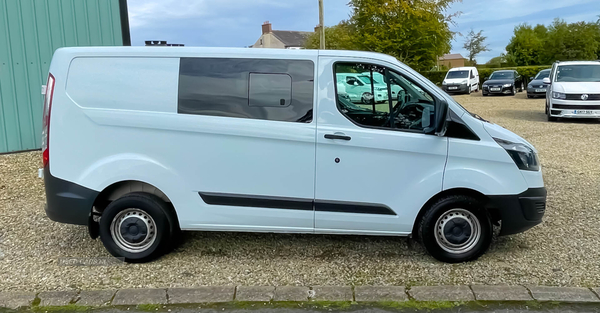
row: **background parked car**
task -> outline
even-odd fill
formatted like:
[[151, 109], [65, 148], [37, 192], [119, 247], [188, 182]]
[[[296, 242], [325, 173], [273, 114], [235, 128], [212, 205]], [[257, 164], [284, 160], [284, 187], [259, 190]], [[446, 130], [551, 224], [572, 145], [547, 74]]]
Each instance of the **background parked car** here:
[[484, 97], [490, 94], [506, 94], [515, 95], [517, 91], [522, 93], [523, 89], [523, 81], [521, 77], [516, 70], [500, 70], [492, 73], [489, 78], [486, 77], [484, 82], [482, 86], [482, 93]]
[[527, 97], [532, 98], [540, 96], [545, 97], [546, 95], [547, 85], [543, 83], [543, 79], [549, 77], [551, 69], [546, 69], [540, 71], [535, 77], [531, 77], [529, 83], [527, 87]]
[[375, 102], [378, 103], [383, 102], [388, 100], [387, 87], [383, 82], [379, 81], [374, 77], [373, 80], [374, 84], [371, 87], [371, 79], [370, 75], [358, 74], [338, 74], [336, 79], [344, 84], [346, 93], [353, 103], [357, 103], [370, 104], [373, 98], [372, 90], [375, 92]]
[[445, 92], [452, 93], [464, 93], [469, 94], [473, 91], [479, 91], [479, 76], [477, 68], [473, 67], [457, 67], [449, 70], [446, 75], [442, 83], [442, 88]]

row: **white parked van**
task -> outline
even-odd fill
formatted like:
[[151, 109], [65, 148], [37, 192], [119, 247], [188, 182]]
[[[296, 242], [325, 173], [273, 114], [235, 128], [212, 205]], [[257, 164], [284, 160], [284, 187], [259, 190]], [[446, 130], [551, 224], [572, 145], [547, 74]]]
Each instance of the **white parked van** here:
[[379, 80], [377, 80], [375, 76], [368, 73], [364, 74], [346, 73], [338, 73], [336, 76], [338, 84], [343, 86], [347, 95], [353, 103], [370, 104], [374, 98], [376, 103], [380, 103], [388, 100], [387, 88], [386, 84]]
[[548, 121], [554, 121], [558, 118], [600, 118], [600, 61], [569, 61], [565, 62], [557, 62], [553, 64], [549, 77], [543, 78], [543, 83], [549, 88], [546, 88], [546, 112]]
[[[47, 200], [46, 214], [54, 221], [88, 226], [92, 238], [100, 237], [109, 252], [132, 263], [154, 259], [169, 250], [179, 230], [417, 236], [432, 256], [446, 262], [461, 262], [475, 259], [484, 253], [492, 240], [492, 224], [501, 225], [501, 236], [522, 232], [540, 223], [545, 210], [546, 194], [536, 151], [531, 144], [509, 131], [469, 113], [435, 85], [391, 56], [369, 52], [171, 47], [92, 47], [57, 49], [51, 64], [44, 105], [43, 148], [43, 171]], [[338, 90], [339, 78], [366, 71], [385, 75], [388, 97], [395, 83], [403, 89], [407, 96], [378, 103], [355, 104]]]
[[476, 67], [460, 67], [456, 68], [453, 68], [448, 71], [442, 83], [442, 89], [447, 92], [452, 93], [462, 93], [469, 94], [474, 91], [479, 91], [479, 76], [478, 71]]

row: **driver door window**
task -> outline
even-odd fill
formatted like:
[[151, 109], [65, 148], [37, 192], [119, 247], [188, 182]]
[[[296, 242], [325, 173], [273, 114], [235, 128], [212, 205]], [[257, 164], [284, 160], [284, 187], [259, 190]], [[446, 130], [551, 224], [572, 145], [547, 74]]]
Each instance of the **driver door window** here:
[[417, 85], [398, 73], [377, 65], [358, 63], [336, 63], [335, 68], [335, 77], [339, 78], [341, 74], [353, 74], [365, 82], [364, 86], [351, 91], [337, 89], [337, 106], [340, 112], [356, 124], [366, 127], [387, 128], [402, 130], [424, 131], [434, 126], [435, 102], [432, 96]]

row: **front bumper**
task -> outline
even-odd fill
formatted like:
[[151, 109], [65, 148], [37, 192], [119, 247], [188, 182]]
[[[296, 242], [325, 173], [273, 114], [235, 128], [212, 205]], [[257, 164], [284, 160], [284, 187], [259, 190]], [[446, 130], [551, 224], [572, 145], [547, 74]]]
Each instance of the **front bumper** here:
[[600, 118], [600, 101], [580, 101], [572, 100], [550, 99], [550, 114], [552, 117], [571, 118]]
[[[482, 87], [482, 93], [485, 94], [509, 94], [511, 93], [513, 88], [512, 86], [508, 87], [490, 87], [486, 85]], [[500, 90], [496, 91], [492, 91], [491, 88], [500, 88]]]
[[520, 194], [516, 195], [511, 195], [489, 196], [490, 200], [487, 205], [488, 210], [492, 210], [498, 213], [502, 223], [501, 231], [499, 235], [509, 235], [519, 233], [527, 230], [541, 223], [543, 217], [545, 213], [547, 192], [545, 187], [539, 188], [531, 188]]
[[467, 84], [462, 84], [460, 85], [442, 85], [442, 90], [448, 93], [468, 93], [469, 90]]
[[81, 225], [88, 225], [91, 215], [94, 202], [99, 192], [87, 188], [68, 181], [66, 181], [51, 175], [48, 167], [44, 167], [44, 179], [47, 203], [45, 209], [46, 214], [51, 220], [62, 223]]
[[[530, 96], [546, 96], [546, 89], [544, 88], [532, 88], [528, 87], [527, 90], [527, 95]], [[541, 90], [543, 89], [545, 91], [538, 91], [536, 90]]]

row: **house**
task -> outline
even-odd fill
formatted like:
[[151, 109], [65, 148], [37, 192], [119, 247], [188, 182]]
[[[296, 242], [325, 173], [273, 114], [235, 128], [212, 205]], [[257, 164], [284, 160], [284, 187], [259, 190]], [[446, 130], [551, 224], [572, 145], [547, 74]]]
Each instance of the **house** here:
[[311, 32], [293, 31], [273, 30], [271, 22], [265, 21], [262, 26], [262, 34], [258, 40], [249, 48], [269, 48], [292, 49], [302, 49], [308, 36], [312, 33]]
[[438, 66], [443, 66], [449, 69], [458, 67], [462, 67], [465, 66], [465, 62], [466, 58], [465, 58], [460, 54], [446, 54], [443, 56], [438, 58]]

